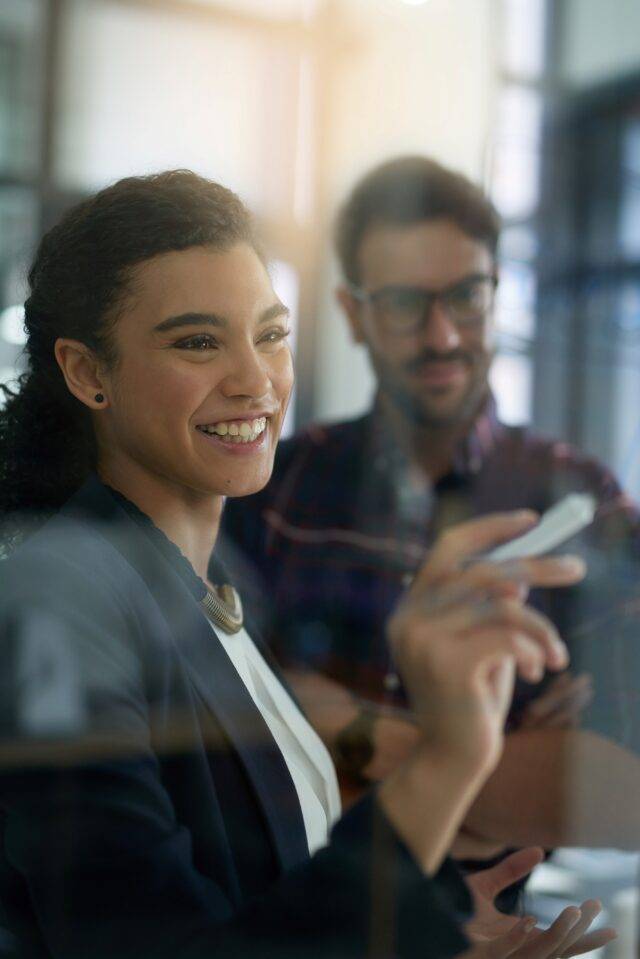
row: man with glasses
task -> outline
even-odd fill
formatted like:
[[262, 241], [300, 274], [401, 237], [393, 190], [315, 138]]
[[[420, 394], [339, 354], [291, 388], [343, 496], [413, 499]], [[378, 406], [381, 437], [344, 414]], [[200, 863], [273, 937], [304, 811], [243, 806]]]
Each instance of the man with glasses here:
[[[401, 714], [405, 701], [389, 652], [383, 625], [440, 530], [479, 514], [525, 507], [543, 511], [567, 493], [588, 490], [597, 495], [602, 515], [582, 542], [597, 576], [615, 569], [621, 573], [583, 590], [541, 591], [535, 603], [553, 619], [572, 646], [573, 672], [540, 687], [518, 684], [509, 725], [520, 733], [510, 738], [487, 808], [479, 801], [474, 829], [490, 831], [495, 825], [495, 797], [513, 796], [502, 810], [500, 828], [516, 836], [523, 819], [532, 825], [516, 841], [560, 843], [567, 835], [548, 826], [551, 813], [536, 796], [553, 750], [546, 737], [556, 728], [571, 725], [591, 698], [590, 673], [598, 676], [596, 696], [586, 712], [589, 726], [626, 745], [635, 745], [629, 714], [636, 680], [626, 689], [620, 670], [608, 667], [617, 657], [637, 680], [637, 653], [630, 655], [624, 626], [611, 635], [603, 658], [602, 624], [627, 597], [625, 577], [636, 578], [637, 538], [634, 514], [608, 470], [563, 445], [499, 423], [488, 380], [494, 349], [493, 305], [497, 279], [498, 216], [487, 198], [468, 180], [423, 157], [405, 157], [377, 166], [355, 186], [337, 218], [336, 245], [344, 280], [337, 294], [355, 340], [366, 348], [378, 382], [372, 410], [360, 418], [332, 425], [315, 425], [280, 446], [270, 487], [255, 497], [227, 504], [223, 521], [225, 533], [256, 570], [272, 604], [259, 612], [310, 714], [333, 749], [340, 766], [354, 778], [373, 780], [387, 773], [416, 741], [410, 718]], [[581, 841], [589, 845], [604, 819], [594, 814]], [[487, 847], [467, 842], [464, 852]]]

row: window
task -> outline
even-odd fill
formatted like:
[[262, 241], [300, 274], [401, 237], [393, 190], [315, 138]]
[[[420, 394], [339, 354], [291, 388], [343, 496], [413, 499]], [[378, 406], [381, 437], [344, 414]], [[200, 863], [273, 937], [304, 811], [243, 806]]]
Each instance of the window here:
[[543, 99], [539, 85], [544, 75], [545, 60], [546, 0], [503, 0], [501, 5], [502, 21], [501, 55], [503, 83], [499, 97], [494, 137], [491, 145], [490, 192], [504, 223], [499, 254], [500, 282], [496, 305], [497, 352], [491, 379], [501, 418], [508, 423], [529, 422], [533, 416], [534, 365], [533, 356], [536, 328], [537, 297], [536, 264], [538, 245], [534, 221], [540, 201], [541, 147]]

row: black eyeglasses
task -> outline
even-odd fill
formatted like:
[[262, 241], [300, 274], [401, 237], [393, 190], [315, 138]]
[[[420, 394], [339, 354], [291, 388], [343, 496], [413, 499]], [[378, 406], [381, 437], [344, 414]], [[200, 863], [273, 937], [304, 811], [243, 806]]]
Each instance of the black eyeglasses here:
[[469, 277], [440, 291], [433, 291], [416, 286], [400, 285], [390, 285], [371, 292], [355, 286], [350, 286], [350, 292], [358, 300], [371, 306], [375, 321], [383, 331], [394, 334], [411, 334], [420, 331], [428, 321], [433, 306], [437, 300], [446, 312], [450, 320], [460, 329], [468, 329], [483, 323], [492, 307], [497, 280], [494, 275], [478, 274]]

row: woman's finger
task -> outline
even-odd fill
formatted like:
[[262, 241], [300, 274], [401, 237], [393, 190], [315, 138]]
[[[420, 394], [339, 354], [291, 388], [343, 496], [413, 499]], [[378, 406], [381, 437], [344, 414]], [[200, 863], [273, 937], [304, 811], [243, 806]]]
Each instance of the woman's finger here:
[[474, 560], [462, 567], [469, 581], [481, 583], [485, 577], [488, 583], [492, 581], [520, 584], [527, 587], [563, 587], [574, 584], [584, 577], [586, 570], [586, 564], [582, 558], [573, 554], [567, 554], [560, 556], [547, 556], [500, 562], [482, 559]]
[[566, 667], [568, 663], [568, 651], [552, 623], [545, 617], [532, 608], [520, 604], [511, 600], [498, 600], [493, 619], [489, 610], [487, 618], [488, 623], [494, 622], [499, 626], [510, 627], [519, 634], [524, 636], [538, 645], [543, 653], [546, 667], [554, 670]]
[[544, 657], [541, 647], [523, 635], [515, 633], [511, 629], [491, 627], [491, 628], [475, 630], [473, 635], [468, 638], [464, 653], [467, 674], [476, 674], [479, 668], [485, 667], [493, 671], [503, 660], [510, 659], [514, 662], [514, 681], [516, 673], [528, 683], [538, 683], [544, 675]]
[[578, 557], [566, 556], [500, 564], [481, 561], [464, 570], [456, 570], [441, 577], [437, 585], [416, 579], [405, 597], [405, 604], [417, 603], [427, 612], [437, 612], [465, 602], [477, 595], [483, 595], [518, 599], [522, 602], [526, 601], [530, 587], [560, 587], [570, 585], [583, 577], [585, 570], [584, 562]]
[[493, 514], [452, 527], [439, 537], [427, 561], [419, 571], [415, 582], [424, 585], [432, 583], [456, 568], [465, 560], [503, 542], [508, 541], [532, 528], [540, 517], [532, 510], [520, 510]]
[[[501, 599], [484, 599], [451, 608], [445, 615], [432, 616], [423, 622], [419, 607], [406, 605], [389, 623], [389, 641], [397, 647], [400, 641], [406, 641], [408, 635], [412, 633], [414, 646], [434, 637], [458, 635], [468, 643], [479, 630], [484, 634], [492, 631], [501, 639], [493, 652], [511, 653], [516, 656], [519, 668], [529, 672], [530, 666], [536, 675], [533, 681], [540, 680], [542, 668], [559, 669], [567, 665], [568, 659], [567, 650], [550, 621], [529, 607], [523, 607], [518, 601]], [[399, 662], [403, 655], [399, 652]]]
[[571, 585], [582, 579], [586, 572], [586, 564], [581, 557], [571, 554], [567, 554], [560, 556], [546, 556], [535, 558], [526, 558], [499, 564], [503, 569], [505, 576], [524, 583], [532, 587], [562, 587]]
[[482, 563], [464, 570], [457, 570], [441, 578], [438, 584], [423, 585], [416, 580], [403, 600], [405, 605], [415, 604], [429, 613], [439, 613], [471, 601], [491, 597], [517, 598], [524, 602], [528, 593], [528, 586], [518, 581], [498, 564]]
[[[552, 623], [541, 614], [512, 600], [497, 600], [469, 606], [459, 612], [461, 623], [466, 610], [468, 625], [459, 627], [461, 632], [470, 634], [478, 628], [494, 627], [498, 630], [511, 631], [513, 638], [513, 651], [523, 664], [530, 659], [541, 660], [541, 664], [549, 669], [561, 669], [568, 664], [568, 651]], [[452, 612], [451, 619], [457, 615]]]

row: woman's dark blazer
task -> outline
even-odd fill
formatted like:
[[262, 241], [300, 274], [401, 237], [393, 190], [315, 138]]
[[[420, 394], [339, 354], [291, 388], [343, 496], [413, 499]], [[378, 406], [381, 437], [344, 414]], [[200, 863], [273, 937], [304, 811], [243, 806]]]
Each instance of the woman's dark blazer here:
[[278, 748], [198, 604], [205, 587], [176, 548], [127, 502], [92, 477], [68, 503], [0, 566], [0, 837], [0, 900], [17, 955], [74, 959], [152, 959], [166, 957], [331, 959], [372, 956], [435, 957], [454, 955], [466, 946], [458, 923], [469, 907], [468, 895], [449, 863], [433, 881], [423, 877], [371, 796], [352, 809], [333, 830], [330, 845], [309, 860], [302, 815], [293, 783]]

